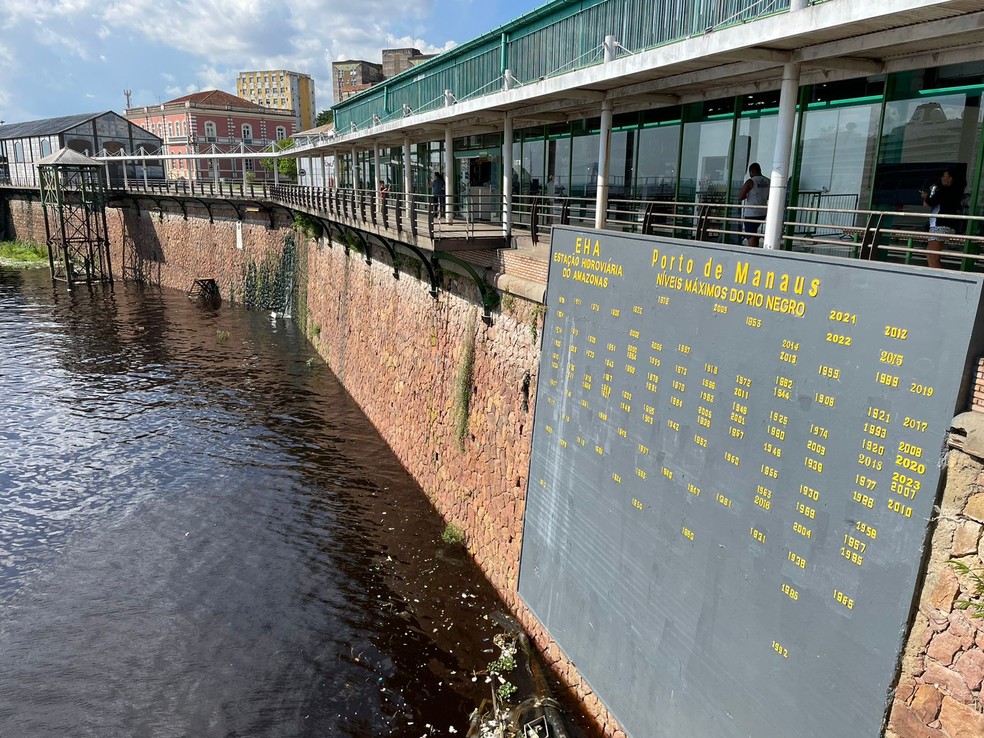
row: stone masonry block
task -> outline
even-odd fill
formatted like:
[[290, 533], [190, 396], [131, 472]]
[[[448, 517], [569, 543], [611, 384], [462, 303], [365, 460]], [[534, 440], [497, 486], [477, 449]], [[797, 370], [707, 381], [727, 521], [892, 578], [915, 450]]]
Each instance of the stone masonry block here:
[[978, 545], [981, 537], [982, 525], [976, 522], [968, 520], [959, 524], [954, 534], [953, 543], [951, 554], [955, 557], [960, 557], [976, 553], [978, 550]]
[[981, 738], [984, 734], [984, 715], [968, 705], [960, 703], [953, 699], [945, 697], [941, 708], [940, 721], [943, 729], [950, 738]]
[[927, 725], [937, 719], [941, 706], [943, 698], [942, 694], [938, 689], [931, 685], [925, 684], [920, 684], [917, 687], [914, 695], [909, 707], [923, 723]]

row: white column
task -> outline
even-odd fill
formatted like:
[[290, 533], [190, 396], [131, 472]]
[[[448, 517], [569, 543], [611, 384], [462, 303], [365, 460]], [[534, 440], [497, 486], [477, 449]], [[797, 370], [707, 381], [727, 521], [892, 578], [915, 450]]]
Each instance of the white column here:
[[404, 187], [407, 216], [413, 217], [413, 192], [412, 194], [413, 179], [411, 169], [411, 145], [409, 136], [405, 134], [403, 144], [404, 166]]
[[373, 153], [374, 161], [376, 202], [377, 214], [380, 219], [382, 218], [382, 210], [383, 206], [381, 194], [381, 190], [383, 181], [381, 170], [381, 157], [379, 144], [378, 141], [374, 143]]
[[596, 191], [596, 204], [595, 229], [604, 229], [607, 218], [609, 168], [610, 170], [609, 159], [613, 113], [612, 101], [607, 99], [602, 102], [599, 141], [599, 160]]
[[279, 161], [276, 157], [273, 160], [274, 186], [279, 185]]
[[796, 108], [799, 91], [800, 66], [797, 62], [784, 65], [779, 108], [768, 204], [766, 214], [763, 243], [764, 249], [778, 249], [781, 244], [783, 222], [786, 204], [787, 186], [790, 168], [789, 163], [794, 132]]
[[508, 238], [511, 234], [513, 194], [512, 187], [513, 149], [514, 129], [513, 114], [510, 110], [505, 113], [502, 155], [502, 183], [503, 201], [502, 218], [503, 234]]
[[328, 185], [328, 174], [326, 166], [326, 158], [323, 153], [321, 156], [320, 154], [320, 159], [322, 178], [322, 187], [327, 189]]
[[447, 222], [450, 223], [453, 218], [454, 186], [453, 169], [454, 165], [453, 148], [453, 137], [452, 128], [449, 123], [445, 128], [445, 157], [444, 170], [446, 193], [445, 216]]
[[[611, 132], [613, 116], [613, 105], [612, 100], [606, 98], [602, 103], [599, 140], [598, 169], [596, 189], [596, 201], [595, 228], [600, 230], [605, 228], [607, 217], [608, 189], [610, 162]], [[604, 63], [608, 64], [615, 59], [615, 36], [606, 36], [604, 40]]]

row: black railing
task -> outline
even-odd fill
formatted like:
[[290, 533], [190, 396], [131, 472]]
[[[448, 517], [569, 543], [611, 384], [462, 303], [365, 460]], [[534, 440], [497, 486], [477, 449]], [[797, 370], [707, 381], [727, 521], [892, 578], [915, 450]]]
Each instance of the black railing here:
[[[130, 180], [125, 190], [179, 196], [266, 201], [326, 215], [352, 225], [385, 230], [415, 237], [422, 233], [433, 240], [503, 234], [501, 196], [445, 198], [437, 204], [429, 194], [345, 188], [322, 188], [242, 182]], [[784, 248], [829, 256], [883, 260], [901, 263], [926, 264], [929, 243], [939, 248], [928, 256], [940, 256], [945, 267], [984, 271], [984, 217], [964, 215], [946, 216], [958, 224], [957, 232], [938, 240], [929, 233], [930, 212], [924, 211], [865, 210], [857, 208], [857, 195], [820, 192], [801, 192], [796, 205], [787, 207], [781, 233]], [[747, 236], [740, 203], [610, 199], [606, 215], [606, 230], [690, 239], [736, 245], [746, 243]], [[548, 236], [553, 225], [595, 226], [595, 201], [593, 197], [557, 197], [518, 195], [512, 197], [511, 235], [527, 235], [536, 244]], [[123, 191], [118, 185], [109, 191]], [[756, 233], [762, 240], [761, 226]]]

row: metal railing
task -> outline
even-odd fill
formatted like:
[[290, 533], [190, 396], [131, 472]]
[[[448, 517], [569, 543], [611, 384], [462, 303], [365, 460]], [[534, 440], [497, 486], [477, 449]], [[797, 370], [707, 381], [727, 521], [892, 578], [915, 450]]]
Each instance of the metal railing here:
[[[263, 200], [324, 214], [350, 226], [368, 225], [402, 235], [465, 239], [503, 233], [501, 220], [503, 201], [502, 196], [454, 197], [437, 207], [429, 194], [389, 191], [381, 193], [371, 189], [328, 188], [236, 182], [180, 181], [129, 182], [130, 191], [183, 196]], [[879, 260], [920, 265], [927, 263], [927, 244], [938, 239], [929, 234], [930, 212], [858, 209], [856, 194], [801, 192], [796, 205], [787, 207], [783, 227], [783, 247], [795, 251], [846, 258]], [[746, 243], [747, 234], [740, 203], [674, 201], [670, 199], [611, 199], [608, 204], [606, 228], [610, 230], [737, 245]], [[553, 225], [595, 227], [595, 197], [563, 197], [536, 195], [513, 195], [511, 218], [513, 235], [527, 234], [535, 245], [548, 238]], [[954, 215], [946, 217], [959, 226], [956, 233], [942, 237], [942, 248], [929, 255], [942, 257], [943, 267], [984, 271], [984, 216]]]

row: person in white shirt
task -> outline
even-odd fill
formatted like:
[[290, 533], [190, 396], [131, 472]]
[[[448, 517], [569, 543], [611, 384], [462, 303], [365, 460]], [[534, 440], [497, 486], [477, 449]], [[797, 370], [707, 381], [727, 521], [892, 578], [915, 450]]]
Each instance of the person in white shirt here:
[[758, 163], [751, 163], [748, 168], [749, 179], [745, 182], [738, 196], [739, 201], [744, 202], [743, 213], [743, 227], [749, 247], [758, 247], [760, 240], [758, 233], [760, 226], [765, 219], [769, 194], [770, 180], [762, 175], [761, 168]]

